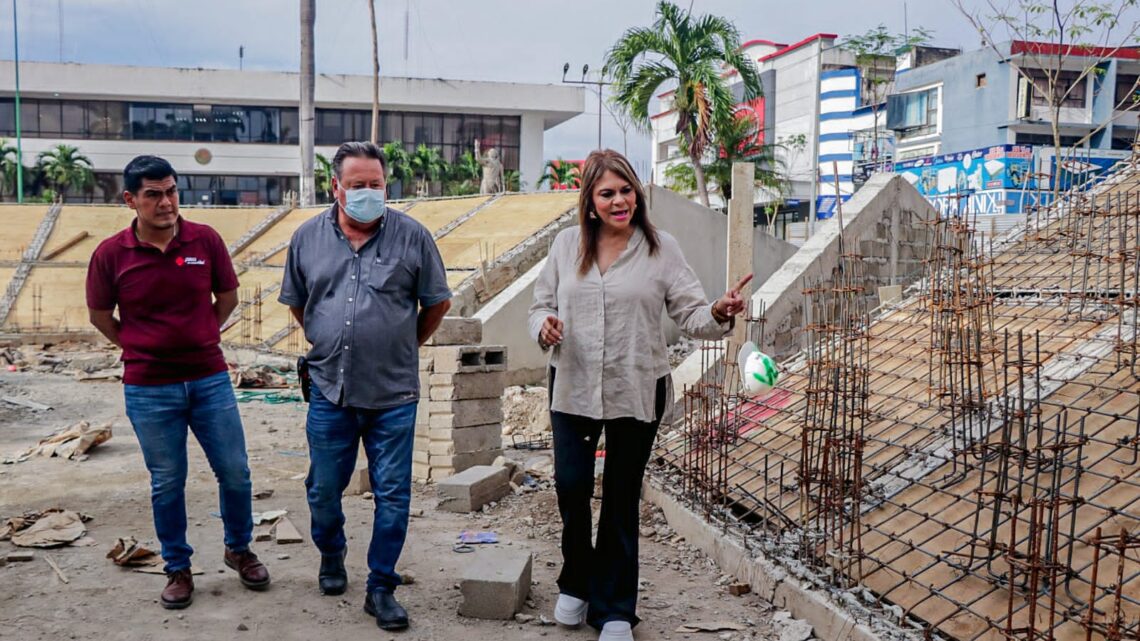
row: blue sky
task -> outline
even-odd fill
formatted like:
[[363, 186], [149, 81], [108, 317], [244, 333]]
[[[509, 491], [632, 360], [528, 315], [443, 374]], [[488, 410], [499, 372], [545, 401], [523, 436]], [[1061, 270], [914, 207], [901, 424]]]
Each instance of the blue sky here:
[[[518, 0], [377, 0], [382, 74], [461, 79], [558, 83], [564, 61], [570, 63], [575, 78], [584, 63], [598, 69], [607, 48], [628, 28], [653, 22], [654, 0], [579, 0], [559, 3]], [[249, 69], [297, 70], [299, 62], [299, 12], [296, 0], [18, 0], [21, 59], [192, 67], [238, 68], [238, 46], [245, 46], [244, 66]], [[791, 43], [815, 33], [859, 34], [881, 23], [900, 32], [904, 23], [904, 0], [799, 0], [691, 0], [694, 13], [714, 13], [734, 20], [744, 39], [759, 38]], [[367, 0], [317, 0], [316, 63], [318, 73], [371, 73]], [[974, 48], [980, 43], [973, 29], [947, 0], [909, 0], [906, 4], [908, 24], [933, 30], [935, 45]], [[546, 133], [546, 156], [580, 158], [596, 144], [596, 101], [587, 97], [587, 113]], [[0, 0], [0, 55], [9, 60], [13, 54], [11, 0]], [[648, 137], [634, 134], [628, 141], [628, 154], [641, 165], [649, 159]], [[606, 116], [603, 129], [604, 145], [622, 149], [622, 133]], [[405, 43], [405, 15], [409, 37]]]

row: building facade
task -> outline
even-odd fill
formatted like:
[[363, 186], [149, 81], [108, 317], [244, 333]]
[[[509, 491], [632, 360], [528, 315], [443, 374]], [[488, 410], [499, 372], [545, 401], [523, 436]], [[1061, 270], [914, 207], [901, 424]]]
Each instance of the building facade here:
[[[1055, 184], [1063, 189], [1103, 171], [1130, 153], [1137, 136], [1136, 86], [1140, 71], [1140, 49], [1103, 50], [1071, 48], [1059, 52], [1055, 45], [1015, 41], [998, 45], [998, 50], [980, 49], [912, 68], [901, 65], [895, 80], [895, 92], [888, 98], [886, 126], [895, 134], [897, 170], [944, 212], [964, 208], [977, 214], [1019, 213], [1048, 199]], [[1042, 65], [1055, 63], [1058, 52], [1063, 56], [1055, 89], [1061, 100], [1059, 126], [1064, 157], [1058, 168], [1054, 146], [1046, 74]]]
[[[68, 194], [69, 200], [117, 201], [121, 192], [121, 170], [134, 155], [150, 153], [167, 157], [179, 172], [183, 203], [215, 205], [279, 204], [286, 192], [298, 190], [300, 167], [298, 107], [299, 77], [297, 73], [25, 62], [20, 65], [21, 97], [20, 118], [24, 165], [33, 165], [38, 154], [62, 143], [75, 146], [93, 163], [96, 181], [91, 188]], [[382, 77], [379, 142], [401, 141], [410, 153], [420, 143], [439, 150], [444, 160], [453, 162], [478, 141], [483, 151], [498, 148], [505, 170], [519, 172], [522, 184], [533, 186], [543, 172], [543, 132], [584, 112], [584, 89], [569, 86]], [[340, 142], [370, 138], [372, 82], [371, 76], [319, 74], [316, 79], [315, 150], [330, 158]], [[0, 60], [0, 137], [12, 140], [16, 135], [13, 62]]]

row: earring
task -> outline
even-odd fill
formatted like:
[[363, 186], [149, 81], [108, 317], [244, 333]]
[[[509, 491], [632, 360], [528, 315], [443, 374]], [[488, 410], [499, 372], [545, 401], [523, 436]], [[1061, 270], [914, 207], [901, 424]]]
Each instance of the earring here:
[[589, 219], [594, 220], [596, 220], [598, 217], [595, 211], [590, 211], [588, 214]]

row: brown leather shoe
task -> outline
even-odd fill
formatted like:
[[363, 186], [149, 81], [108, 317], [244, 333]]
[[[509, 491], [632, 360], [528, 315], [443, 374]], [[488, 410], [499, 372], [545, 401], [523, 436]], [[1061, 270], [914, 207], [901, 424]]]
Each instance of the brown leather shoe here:
[[188, 568], [168, 574], [168, 583], [161, 595], [161, 605], [167, 609], [183, 609], [192, 604], [194, 587], [191, 570]]
[[237, 571], [243, 586], [253, 590], [262, 590], [268, 587], [270, 583], [270, 576], [268, 570], [259, 560], [256, 554], [251, 551], [235, 552], [227, 548], [224, 555], [224, 561], [226, 566]]

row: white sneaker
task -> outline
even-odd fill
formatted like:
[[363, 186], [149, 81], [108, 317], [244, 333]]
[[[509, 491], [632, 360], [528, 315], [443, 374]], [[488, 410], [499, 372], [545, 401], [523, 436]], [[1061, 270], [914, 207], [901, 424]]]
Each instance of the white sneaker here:
[[575, 628], [581, 626], [585, 619], [588, 603], [583, 600], [564, 594], [559, 594], [554, 611], [554, 617], [556, 622], [565, 626]]
[[626, 621], [610, 621], [605, 623], [599, 637], [599, 641], [633, 641], [632, 629], [630, 623]]

